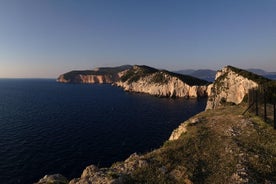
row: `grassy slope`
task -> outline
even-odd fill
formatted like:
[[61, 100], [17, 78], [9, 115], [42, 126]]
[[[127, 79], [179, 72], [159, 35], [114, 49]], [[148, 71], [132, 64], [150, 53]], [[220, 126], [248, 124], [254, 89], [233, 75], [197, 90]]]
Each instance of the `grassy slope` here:
[[276, 182], [276, 131], [257, 117], [250, 115], [243, 116], [241, 115], [245, 108], [241, 106], [227, 106], [219, 109], [206, 111], [195, 116], [202, 120], [199, 124], [188, 126], [188, 132], [184, 134], [177, 141], [168, 141], [159, 149], [145, 155], [145, 157], [150, 164], [146, 167], [136, 170], [128, 179], [128, 183], [247, 183], [266, 183], [264, 182], [272, 183]]

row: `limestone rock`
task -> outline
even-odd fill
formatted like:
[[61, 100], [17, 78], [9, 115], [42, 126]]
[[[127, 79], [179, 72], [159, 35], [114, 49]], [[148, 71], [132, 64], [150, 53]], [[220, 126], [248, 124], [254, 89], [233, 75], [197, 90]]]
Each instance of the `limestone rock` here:
[[97, 83], [101, 84], [108, 83], [112, 83], [116, 81], [120, 77], [113, 75], [87, 75], [77, 74], [79, 75], [75, 75], [74, 78], [66, 79], [64, 75], [59, 76], [57, 80], [58, 82], [65, 83], [81, 83], [92, 84]]
[[78, 70], [80, 71], [75, 70], [65, 73], [61, 75], [57, 78], [57, 82], [66, 83], [85, 83], [89, 84], [100, 83], [100, 84], [107, 83], [113, 83], [118, 80], [120, 79], [119, 73], [132, 67], [133, 66], [127, 65], [122, 65], [124, 66], [112, 67], [105, 67], [97, 68], [93, 70]]
[[68, 184], [68, 180], [63, 176], [60, 174], [55, 174], [51, 175], [46, 175], [36, 183], [34, 184]]
[[135, 170], [139, 168], [146, 167], [148, 165], [147, 161], [143, 159], [143, 157], [138, 155], [135, 153], [131, 155], [129, 155], [131, 156], [124, 161], [125, 162], [119, 163], [118, 163], [112, 166], [112, 170], [113, 169], [119, 173], [128, 174]]
[[[117, 81], [116, 85], [123, 88], [126, 91], [132, 92], [145, 93], [156, 96], [163, 97], [185, 97], [190, 98], [202, 97], [207, 96], [207, 86], [208, 82], [188, 76], [184, 76], [182, 75], [176, 74], [166, 71], [157, 70], [152, 68], [146, 68], [143, 66], [135, 66], [131, 69], [121, 74], [121, 79], [125, 78], [126, 76], [126, 80], [121, 80]], [[182, 78], [187, 78], [186, 81]], [[128, 76], [132, 75], [132, 77]]]
[[75, 178], [71, 180], [69, 184], [119, 184], [124, 183], [124, 176], [129, 174], [135, 170], [142, 167], [146, 167], [148, 165], [147, 161], [143, 159], [143, 157], [138, 155], [135, 153], [128, 158], [123, 162], [117, 163], [112, 166], [113, 167], [107, 168], [97, 168], [96, 166], [92, 165], [88, 166], [83, 172], [80, 178]]
[[179, 139], [179, 138], [182, 134], [187, 132], [187, 126], [196, 124], [200, 122], [201, 121], [200, 119], [195, 117], [196, 118], [192, 118], [180, 124], [178, 128], [173, 131], [169, 139], [171, 142], [171, 140], [175, 140]]
[[[228, 102], [236, 104], [240, 104], [248, 92], [249, 89], [257, 88], [258, 87], [258, 83], [246, 77], [235, 71], [234, 67], [227, 66], [222, 69], [223, 70], [218, 71], [216, 75], [216, 79], [214, 83], [208, 86], [207, 92], [208, 94], [208, 99], [206, 109], [214, 109], [219, 106], [223, 103]], [[236, 69], [236, 70], [240, 70], [241, 69]]]

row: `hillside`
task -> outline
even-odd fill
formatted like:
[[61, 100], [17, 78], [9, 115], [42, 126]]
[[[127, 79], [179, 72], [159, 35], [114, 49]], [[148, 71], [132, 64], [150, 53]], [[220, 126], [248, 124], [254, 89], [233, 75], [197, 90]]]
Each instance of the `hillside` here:
[[128, 69], [132, 67], [129, 65], [121, 65], [123, 66], [113, 67], [103, 67], [97, 68], [93, 70], [78, 70], [80, 71], [74, 70], [63, 74], [58, 77], [57, 82], [68, 83], [112, 83], [118, 80], [120, 76], [118, 76], [119, 71], [120, 72]]
[[[201, 113], [191, 118], [185, 122], [177, 129], [179, 136], [169, 141], [165, 142], [162, 147], [146, 154], [142, 155], [132, 154], [126, 161], [115, 163], [109, 168], [98, 168], [95, 166], [88, 166], [83, 172], [81, 177], [71, 180], [69, 184], [82, 184], [91, 182], [96, 184], [105, 183], [185, 183], [189, 184], [194, 183], [227, 183], [231, 184], [252, 183], [276, 183], [276, 131], [269, 125], [265, 123], [259, 118], [251, 114], [241, 115], [247, 106], [240, 105], [238, 106], [222, 106], [215, 110], [209, 110]], [[41, 180], [40, 184], [47, 181], [48, 176]], [[62, 179], [66, 183], [65, 179], [61, 177], [56, 177]]]
[[115, 84], [118, 86], [124, 88], [124, 90], [132, 92], [146, 93], [149, 94], [162, 97], [199, 97], [206, 96], [207, 85], [210, 83], [207, 81], [190, 76], [186, 75], [178, 74], [164, 70], [160, 70], [146, 66], [142, 65], [143, 66], [135, 65], [131, 69], [124, 71], [120, 73], [121, 79]]
[[244, 106], [225, 106], [215, 110], [208, 110], [197, 115], [184, 123], [187, 128], [182, 135], [176, 140], [166, 142], [163, 147], [145, 155], [143, 158], [151, 164], [147, 167], [144, 167], [134, 172], [130, 178], [131, 182], [152, 183], [174, 183], [271, 183], [276, 182], [276, 133], [271, 126], [267, 125], [259, 118], [248, 114], [244, 116], [241, 115], [244, 109]]

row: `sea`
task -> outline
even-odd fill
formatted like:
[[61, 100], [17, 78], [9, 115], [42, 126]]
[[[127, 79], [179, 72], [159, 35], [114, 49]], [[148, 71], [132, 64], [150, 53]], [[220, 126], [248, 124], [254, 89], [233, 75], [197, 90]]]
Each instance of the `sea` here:
[[171, 133], [181, 123], [196, 114], [204, 110], [206, 103], [206, 99], [160, 98], [144, 94], [124, 92], [121, 88], [105, 84], [68, 84], [58, 83], [53, 79], [0, 79], [0, 182], [7, 184], [26, 184], [36, 182], [46, 174], [60, 173], [70, 179], [80, 176], [86, 166], [93, 164], [99, 167], [109, 167], [112, 163], [125, 160], [132, 153], [142, 154], [160, 147], [169, 137]]

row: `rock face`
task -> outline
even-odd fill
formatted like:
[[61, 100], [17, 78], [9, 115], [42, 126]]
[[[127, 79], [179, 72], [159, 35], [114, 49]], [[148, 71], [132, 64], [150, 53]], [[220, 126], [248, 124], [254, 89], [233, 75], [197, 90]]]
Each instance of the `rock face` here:
[[63, 176], [59, 174], [55, 174], [51, 175], [46, 175], [36, 183], [34, 184], [68, 184], [68, 180]]
[[247, 71], [243, 70], [231, 66], [227, 66], [222, 69], [223, 70], [218, 71], [216, 75], [216, 79], [214, 83], [208, 86], [207, 92], [208, 94], [208, 99], [206, 109], [214, 109], [221, 105], [222, 104], [228, 102], [232, 103], [237, 104], [241, 103], [248, 92], [249, 89], [257, 88], [260, 84], [264, 83], [269, 80], [267, 79]]
[[96, 166], [92, 165], [88, 166], [83, 172], [80, 178], [76, 178], [71, 180], [68, 184], [84, 184], [88, 183], [99, 184], [116, 184], [125, 183], [126, 178], [125, 177], [135, 170], [145, 167], [148, 165], [147, 161], [145, 160], [143, 156], [140, 156], [135, 153], [128, 158], [123, 162], [118, 163], [114, 164], [109, 168], [97, 168]]
[[193, 125], [197, 124], [198, 123], [202, 121], [198, 118], [190, 118], [190, 119], [180, 124], [178, 128], [173, 131], [169, 139], [169, 141], [175, 140], [179, 139], [182, 134], [187, 132], [187, 127]]
[[47, 175], [45, 176], [41, 179], [35, 184], [46, 184], [50, 183], [63, 184], [97, 184], [117, 184], [126, 183], [127, 176], [133, 172], [134, 171], [140, 168], [147, 167], [149, 163], [145, 160], [144, 156], [140, 156], [135, 153], [128, 158], [123, 162], [121, 162], [113, 164], [110, 168], [99, 168], [94, 165], [87, 166], [83, 171], [80, 178], [75, 178], [70, 181], [70, 182], [63, 176], [59, 174], [51, 175]]
[[207, 95], [207, 86], [208, 82], [203, 80], [202, 80], [189, 76], [177, 74], [163, 70], [159, 70], [145, 66], [135, 66], [127, 71], [120, 73], [122, 79], [115, 83], [117, 86], [121, 87], [126, 91], [142, 93], [146, 93], [152, 95], [162, 97], [202, 97]]
[[146, 66], [137, 66], [139, 65], [132, 66], [126, 65], [118, 67], [110, 68], [100, 68], [95, 70], [77, 71], [73, 71], [63, 74], [58, 77], [57, 82], [66, 83], [83, 83], [92, 84], [97, 83], [102, 84], [107, 83], [111, 84], [115, 84], [120, 87], [122, 87], [125, 91], [134, 92], [145, 93], [156, 96], [163, 97], [202, 97], [207, 96], [207, 86], [210, 82], [193, 77], [185, 75], [173, 73], [168, 71], [163, 70], [159, 70]]
[[61, 75], [57, 78], [57, 82], [66, 83], [86, 83], [90, 84], [99, 83], [101, 84], [106, 83], [113, 83], [120, 79], [119, 73], [132, 67], [133, 66], [127, 65], [122, 65], [124, 66], [112, 67], [106, 67], [98, 68], [93, 70], [73, 71], [68, 72]]
[[58, 82], [65, 83], [83, 83], [92, 84], [97, 83], [101, 84], [108, 83], [112, 83], [119, 79], [118, 75], [90, 75], [80, 74], [76, 74], [74, 77], [74, 78], [67, 79], [65, 76], [66, 75], [60, 75], [57, 80]]

